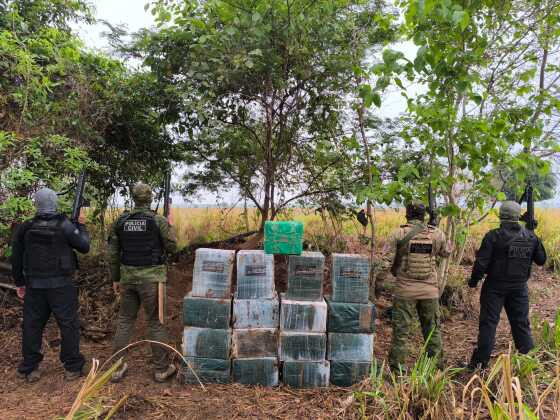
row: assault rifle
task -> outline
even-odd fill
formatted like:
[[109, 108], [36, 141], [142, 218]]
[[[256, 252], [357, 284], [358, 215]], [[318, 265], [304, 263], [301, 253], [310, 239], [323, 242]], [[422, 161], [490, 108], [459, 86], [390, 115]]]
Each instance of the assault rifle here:
[[526, 223], [526, 228], [532, 231], [534, 231], [537, 226], [537, 223], [535, 219], [534, 206], [533, 187], [531, 181], [528, 181], [526, 188], [524, 192], [519, 201], [519, 204], [522, 204], [525, 200], [527, 203], [527, 211], [521, 216], [521, 220]]
[[429, 218], [428, 225], [435, 227], [437, 227], [438, 223], [437, 216], [437, 211], [435, 202], [435, 198], [433, 192], [432, 184], [430, 183], [428, 186], [428, 208]]
[[165, 218], [168, 218], [170, 213], [170, 204], [171, 174], [169, 171], [165, 176], [164, 185], [164, 197], [163, 214]]
[[79, 176], [77, 181], [76, 188], [76, 193], [73, 204], [72, 211], [71, 220], [76, 226], [79, 222], [80, 213], [83, 206], [87, 205], [83, 195], [84, 193], [86, 178], [85, 172], [83, 170]]
[[[163, 324], [165, 319], [166, 297], [166, 283], [162, 282], [158, 282], [158, 313], [159, 321]], [[164, 191], [163, 193], [164, 197], [163, 214], [166, 219], [169, 220], [170, 210], [170, 200], [171, 178], [171, 171], [168, 171], [165, 176], [164, 183]]]

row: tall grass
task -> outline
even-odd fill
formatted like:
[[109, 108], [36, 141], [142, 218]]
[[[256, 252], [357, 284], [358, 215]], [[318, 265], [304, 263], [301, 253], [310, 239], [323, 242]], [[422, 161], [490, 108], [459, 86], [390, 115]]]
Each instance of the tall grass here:
[[427, 357], [424, 350], [409, 372], [392, 373], [387, 371], [384, 364], [373, 363], [370, 377], [362, 390], [356, 392], [357, 410], [362, 418], [385, 419], [439, 419], [443, 418], [509, 420], [560, 419], [560, 309], [553, 323], [543, 321], [535, 328], [536, 346], [528, 355], [515, 353], [510, 348], [508, 352], [500, 355], [488, 371], [475, 374], [463, 386], [454, 379], [463, 369], [448, 368], [440, 371], [434, 359]]

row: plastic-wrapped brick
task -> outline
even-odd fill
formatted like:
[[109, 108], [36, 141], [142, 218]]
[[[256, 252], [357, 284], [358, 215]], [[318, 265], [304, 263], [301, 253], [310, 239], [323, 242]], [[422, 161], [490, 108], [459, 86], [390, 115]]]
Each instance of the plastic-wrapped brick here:
[[203, 328], [226, 329], [230, 328], [231, 314], [231, 299], [221, 299], [194, 297], [191, 292], [184, 298], [183, 305], [183, 325]]
[[325, 258], [323, 254], [319, 252], [304, 252], [300, 255], [290, 255], [288, 258], [288, 282], [286, 294], [286, 299], [299, 300], [307, 300], [314, 301], [322, 299], [323, 291], [323, 285]]
[[254, 329], [237, 329], [233, 330], [232, 341], [232, 357], [237, 359], [250, 358], [277, 357], [278, 345], [278, 329], [252, 328]]
[[190, 357], [185, 357], [190, 366], [190, 368], [183, 363], [178, 376], [187, 384], [196, 384], [200, 382], [205, 383], [213, 383], [226, 384], [231, 382], [231, 360]]
[[321, 361], [325, 359], [327, 341], [327, 337], [325, 333], [312, 333], [300, 332], [280, 331], [279, 357], [281, 361]]
[[283, 254], [287, 255], [292, 254], [298, 255], [302, 254], [304, 229], [303, 223], [294, 221], [267, 221], [265, 224], [265, 229], [264, 249], [266, 254]]
[[330, 369], [330, 363], [324, 359], [323, 361], [306, 361], [284, 362], [283, 367], [283, 384], [296, 388], [310, 388], [325, 387], [329, 385]]
[[231, 298], [231, 293], [233, 268], [235, 255], [235, 251], [231, 250], [224, 250], [200, 248], [196, 250], [193, 278], [192, 296], [198, 297], [219, 298]]
[[326, 332], [327, 318], [327, 305], [324, 300], [318, 301], [297, 301], [286, 299], [283, 293], [281, 295], [280, 320], [280, 326], [281, 330], [299, 331], [306, 332], [315, 332], [322, 333]]
[[328, 309], [328, 319], [327, 326], [329, 332], [360, 333], [364, 333], [369, 334], [375, 331], [376, 308], [373, 303], [369, 302], [365, 304], [359, 303], [334, 302], [326, 298]]
[[279, 324], [279, 311], [280, 306], [278, 298], [276, 296], [272, 299], [234, 299], [233, 304], [233, 325], [235, 329], [258, 328], [278, 328]]
[[330, 380], [331, 384], [342, 387], [348, 387], [360, 382], [370, 375], [371, 367], [371, 362], [369, 361], [364, 362], [348, 361], [331, 361], [330, 366]]
[[274, 271], [274, 256], [266, 254], [262, 251], [258, 250], [242, 250], [237, 253], [237, 287], [235, 295], [236, 299], [273, 299], [275, 296]]
[[373, 361], [374, 339], [373, 334], [332, 333], [328, 332], [328, 350], [327, 359], [333, 361]]
[[332, 254], [332, 301], [339, 302], [367, 303], [369, 298], [369, 271], [370, 265], [367, 257], [354, 254]]
[[185, 327], [183, 335], [183, 356], [217, 359], [229, 359], [231, 350], [231, 330], [214, 329], [191, 327]]
[[237, 359], [233, 360], [233, 378], [235, 382], [247, 385], [261, 385], [267, 387], [277, 386], [279, 382], [278, 358], [257, 358], [255, 359]]

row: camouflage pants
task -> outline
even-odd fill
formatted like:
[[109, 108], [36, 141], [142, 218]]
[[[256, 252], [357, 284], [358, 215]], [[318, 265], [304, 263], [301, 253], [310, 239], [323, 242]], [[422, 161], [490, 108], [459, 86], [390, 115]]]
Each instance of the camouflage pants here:
[[403, 365], [408, 354], [409, 335], [415, 319], [418, 316], [424, 340], [430, 338], [426, 346], [426, 351], [429, 356], [437, 358], [439, 363], [441, 362], [442, 350], [442, 343], [439, 326], [439, 299], [432, 299], [416, 300], [399, 298], [395, 297], [393, 301], [392, 321], [393, 327], [393, 335], [391, 348], [389, 356], [389, 361], [391, 369], [398, 369], [399, 365]]
[[[113, 339], [113, 354], [129, 344], [134, 328], [135, 323], [140, 306], [144, 308], [144, 317], [148, 330], [148, 339], [166, 343], [168, 338], [166, 328], [159, 322], [158, 311], [158, 283], [154, 282], [145, 282], [138, 284], [121, 284], [120, 300], [120, 308], [117, 326], [117, 330]], [[168, 354], [166, 349], [159, 345], [152, 344], [152, 361], [156, 371], [164, 371], [168, 366]]]

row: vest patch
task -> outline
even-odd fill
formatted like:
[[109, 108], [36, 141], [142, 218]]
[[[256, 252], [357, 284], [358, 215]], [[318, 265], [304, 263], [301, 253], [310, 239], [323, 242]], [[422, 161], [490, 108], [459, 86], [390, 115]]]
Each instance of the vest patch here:
[[509, 258], [518, 259], [531, 259], [532, 253], [533, 250], [531, 246], [519, 246], [513, 245], [509, 247], [509, 251], [508, 256]]
[[220, 261], [203, 261], [202, 266], [202, 271], [208, 272], [223, 273], [224, 271], [224, 263]]
[[145, 219], [138, 219], [134, 220], [126, 220], [123, 226], [123, 231], [126, 232], [146, 232], [147, 230], [147, 220]]
[[432, 252], [432, 244], [430, 243], [411, 243], [410, 246], [410, 253], [421, 254], [431, 254]]

